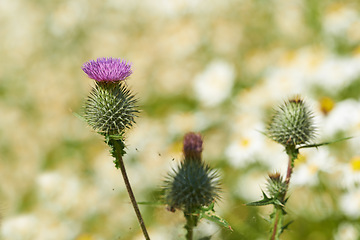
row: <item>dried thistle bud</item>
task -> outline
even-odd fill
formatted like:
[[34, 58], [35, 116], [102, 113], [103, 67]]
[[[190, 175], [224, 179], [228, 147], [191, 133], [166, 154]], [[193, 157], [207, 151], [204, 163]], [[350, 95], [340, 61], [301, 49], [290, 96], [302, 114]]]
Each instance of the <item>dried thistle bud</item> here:
[[287, 190], [287, 185], [280, 173], [276, 172], [277, 173], [273, 173], [269, 174], [269, 178], [267, 181], [267, 190], [270, 196], [270, 197], [283, 201], [284, 198]]
[[307, 107], [302, 99], [297, 97], [286, 102], [276, 110], [268, 126], [266, 133], [268, 137], [277, 142], [285, 146], [296, 146], [309, 143], [315, 136], [315, 128], [313, 122], [313, 115], [311, 111]]
[[185, 161], [197, 161], [201, 162], [201, 156], [203, 148], [202, 145], [203, 145], [203, 141], [201, 136], [200, 134], [192, 133], [187, 133], [184, 138], [183, 145], [183, 151], [185, 159]]

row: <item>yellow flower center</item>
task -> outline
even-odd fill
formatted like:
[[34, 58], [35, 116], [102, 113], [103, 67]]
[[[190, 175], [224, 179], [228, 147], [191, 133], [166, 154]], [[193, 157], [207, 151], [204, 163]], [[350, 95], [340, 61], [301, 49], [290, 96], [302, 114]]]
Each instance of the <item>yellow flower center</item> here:
[[351, 167], [353, 171], [360, 171], [360, 156], [356, 156], [352, 158], [350, 162]]
[[327, 97], [323, 97], [320, 101], [320, 107], [321, 111], [325, 114], [329, 113], [334, 107], [335, 103], [334, 102], [331, 98]]
[[250, 143], [250, 140], [246, 138], [245, 138], [241, 140], [240, 139], [239, 145], [243, 147], [248, 147]]
[[94, 239], [91, 235], [87, 234], [82, 234], [75, 239], [77, 240], [93, 240]]
[[308, 169], [311, 174], [315, 174], [318, 170], [318, 166], [314, 164], [309, 165], [309, 168]]
[[301, 165], [305, 163], [306, 163], [307, 159], [307, 157], [305, 155], [299, 154], [297, 158], [294, 163], [295, 165], [296, 166]]

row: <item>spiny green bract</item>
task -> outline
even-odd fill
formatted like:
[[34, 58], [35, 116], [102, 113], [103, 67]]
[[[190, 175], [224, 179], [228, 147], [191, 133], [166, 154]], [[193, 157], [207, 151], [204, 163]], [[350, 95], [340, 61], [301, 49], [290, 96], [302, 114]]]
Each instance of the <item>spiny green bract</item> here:
[[207, 206], [218, 199], [219, 199], [218, 193], [220, 190], [217, 172], [213, 170], [202, 162], [190, 161], [186, 162], [182, 162], [178, 168], [178, 169], [169, 174], [164, 187], [165, 192], [164, 199], [171, 209], [176, 208], [184, 211], [184, 213], [192, 213], [204, 206]]
[[84, 116], [89, 125], [95, 130], [104, 135], [121, 135], [126, 128], [130, 128], [135, 122], [134, 118], [137, 116], [138, 110], [136, 104], [137, 100], [126, 87], [125, 83], [109, 82], [98, 82], [92, 90], [85, 104], [85, 112]]
[[313, 115], [311, 111], [309, 111], [303, 100], [297, 97], [286, 102], [275, 112], [268, 126], [266, 133], [268, 137], [277, 142], [285, 146], [289, 146], [291, 145], [295, 146], [309, 143], [315, 136], [315, 128], [313, 122]]

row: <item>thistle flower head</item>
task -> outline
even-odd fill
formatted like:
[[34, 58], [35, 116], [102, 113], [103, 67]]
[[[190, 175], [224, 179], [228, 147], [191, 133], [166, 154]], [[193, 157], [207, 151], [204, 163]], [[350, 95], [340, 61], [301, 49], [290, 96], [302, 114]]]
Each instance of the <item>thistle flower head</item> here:
[[277, 142], [285, 146], [296, 146], [309, 143], [315, 136], [315, 128], [313, 122], [313, 115], [311, 111], [307, 107], [302, 99], [297, 97], [286, 102], [276, 110], [268, 126], [266, 133], [268, 137]]
[[169, 173], [164, 185], [164, 196], [165, 202], [169, 205], [170, 209], [179, 209], [184, 211], [184, 213], [190, 214], [204, 206], [207, 206], [221, 197], [219, 197], [220, 186], [218, 173], [201, 161], [202, 141], [200, 134], [188, 133], [184, 139], [184, 159], [176, 169]]
[[183, 145], [183, 151], [185, 159], [185, 161], [201, 161], [201, 156], [203, 148], [202, 145], [203, 145], [203, 141], [201, 135], [199, 134], [194, 133], [190, 132], [192, 133], [187, 133], [184, 138]]
[[131, 64], [126, 62], [126, 61], [119, 58], [114, 58], [111, 57], [107, 58], [99, 58], [96, 60], [91, 60], [82, 65], [82, 69], [88, 76], [90, 78], [95, 80], [99, 82], [115, 82], [124, 80], [132, 74]]
[[88, 124], [96, 131], [104, 135], [122, 135], [126, 128], [130, 128], [135, 122], [135, 118], [138, 112], [137, 100], [133, 94], [126, 87], [124, 83], [108, 83], [98, 82], [92, 90], [85, 104], [85, 112], [84, 117]]

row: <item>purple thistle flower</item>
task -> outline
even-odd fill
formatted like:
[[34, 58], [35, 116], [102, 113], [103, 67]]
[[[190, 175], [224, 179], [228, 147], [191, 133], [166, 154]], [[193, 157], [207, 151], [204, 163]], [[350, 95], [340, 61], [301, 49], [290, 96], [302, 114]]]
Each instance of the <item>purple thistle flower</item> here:
[[124, 80], [132, 74], [131, 63], [127, 63], [126, 61], [119, 58], [114, 58], [111, 57], [107, 58], [99, 58], [95, 61], [96, 60], [91, 60], [82, 65], [82, 69], [88, 76], [90, 78], [95, 80], [99, 82], [113, 82], [120, 81]]

